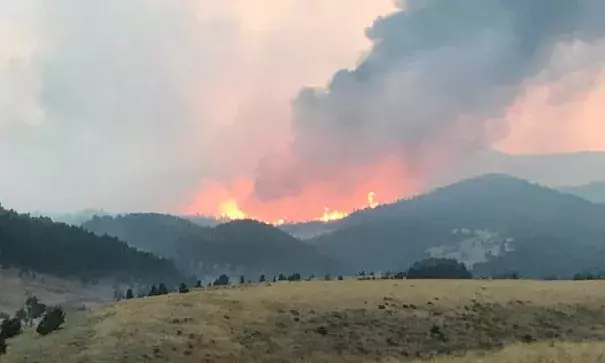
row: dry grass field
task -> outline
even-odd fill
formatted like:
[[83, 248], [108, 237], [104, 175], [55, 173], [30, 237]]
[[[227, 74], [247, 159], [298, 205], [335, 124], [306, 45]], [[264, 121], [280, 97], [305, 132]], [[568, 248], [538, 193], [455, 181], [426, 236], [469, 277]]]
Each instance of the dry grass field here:
[[85, 286], [79, 281], [58, 278], [54, 276], [39, 274], [34, 278], [26, 275], [20, 276], [17, 270], [10, 269], [8, 270], [0, 270], [0, 312], [11, 313], [22, 307], [28, 294], [36, 295], [45, 303], [51, 305], [62, 305], [69, 309], [73, 309], [84, 306], [89, 307], [97, 306], [111, 301], [113, 296], [113, 289], [109, 283], [101, 283], [94, 286], [91, 285]]
[[605, 282], [477, 281], [429, 281], [409, 280], [349, 281], [282, 283], [195, 290], [189, 293], [131, 300], [103, 306], [90, 311], [70, 314], [65, 329], [42, 338], [30, 330], [10, 341], [8, 354], [0, 358], [3, 363], [42, 362], [46, 363], [173, 362], [414, 362], [425, 361], [439, 363], [479, 362], [489, 363], [520, 362], [524, 363], [605, 362], [605, 322]]

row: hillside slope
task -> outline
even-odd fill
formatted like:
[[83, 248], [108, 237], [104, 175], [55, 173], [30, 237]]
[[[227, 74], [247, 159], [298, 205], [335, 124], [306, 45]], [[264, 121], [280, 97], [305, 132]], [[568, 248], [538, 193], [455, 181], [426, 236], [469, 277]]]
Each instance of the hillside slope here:
[[[605, 218], [605, 205], [598, 205], [577, 197], [505, 175], [494, 174], [460, 182], [410, 200], [403, 200], [396, 203], [358, 212], [341, 222], [341, 228], [335, 232], [317, 237], [312, 242], [324, 253], [333, 256], [338, 256], [351, 264], [363, 269], [403, 269], [416, 260], [423, 258], [432, 250], [459, 247], [468, 242], [467, 236], [487, 234], [500, 241], [498, 248], [487, 249], [479, 236], [469, 242], [477, 247], [486, 248], [484, 262], [488, 261], [490, 254], [505, 254], [517, 249], [521, 243], [531, 243], [547, 239], [552, 243], [552, 251], [568, 245], [563, 251], [575, 250], [574, 259], [569, 260], [569, 266], [563, 271], [552, 265], [545, 272], [557, 275], [572, 269], [581, 270], [595, 267], [594, 262], [603, 257], [605, 226], [602, 222]], [[517, 265], [521, 273], [528, 273], [532, 263], [542, 263], [547, 249], [533, 248], [531, 256], [526, 256], [524, 265]]]
[[262, 274], [267, 274], [269, 278], [278, 273], [289, 274], [295, 272], [307, 274], [339, 273], [348, 269], [336, 259], [327, 257], [318, 252], [315, 247], [306, 244], [273, 226], [250, 220], [235, 221], [212, 227], [202, 227], [189, 221], [174, 216], [154, 214], [136, 214], [113, 217], [95, 218], [82, 226], [99, 235], [106, 234], [119, 237], [135, 247], [156, 253], [161, 256], [172, 259], [181, 270], [187, 273], [210, 278], [222, 273], [238, 276], [242, 274], [256, 280]]
[[275, 227], [263, 223], [250, 220], [243, 220], [226, 223], [209, 230], [204, 234], [187, 236], [175, 241], [175, 259], [179, 264], [199, 273], [210, 273], [218, 268], [234, 273], [247, 275], [255, 279], [261, 274], [267, 274], [269, 277], [280, 273], [289, 274], [296, 272], [307, 275], [312, 274], [341, 273], [348, 269], [338, 259], [325, 256], [319, 253], [315, 247], [306, 244]]
[[170, 261], [156, 257], [129, 247], [124, 243], [115, 238], [106, 236], [97, 236], [80, 228], [54, 222], [48, 218], [35, 218], [0, 208], [0, 265], [6, 268], [12, 267], [60, 276], [80, 278], [84, 280], [92, 280], [107, 277], [123, 280], [130, 280], [175, 282], [182, 280], [182, 276]]
[[[10, 341], [8, 354], [1, 359], [7, 363], [34, 361], [50, 363], [103, 362], [172, 362], [179, 363], [202, 362], [354, 362], [403, 362], [475, 352], [479, 354], [508, 355], [522, 346], [527, 354], [505, 362], [531, 362], [527, 358], [543, 351], [555, 339], [568, 356], [584, 351], [583, 359], [560, 362], [584, 362], [600, 347], [593, 341], [605, 339], [602, 327], [605, 322], [605, 285], [601, 282], [471, 281], [390, 281], [346, 281], [287, 283], [220, 289], [197, 290], [190, 293], [131, 300], [105, 306], [83, 315], [69, 314], [65, 329], [43, 338], [30, 331]], [[591, 349], [572, 342], [591, 342]]]
[[600, 181], [578, 186], [566, 187], [558, 188], [562, 191], [567, 193], [572, 194], [590, 201], [596, 203], [605, 203], [605, 181]]

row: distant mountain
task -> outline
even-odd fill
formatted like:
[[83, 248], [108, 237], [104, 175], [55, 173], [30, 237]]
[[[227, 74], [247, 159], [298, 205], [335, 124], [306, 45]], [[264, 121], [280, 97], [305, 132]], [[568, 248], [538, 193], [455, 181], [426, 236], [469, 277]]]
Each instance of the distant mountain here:
[[100, 235], [106, 234], [118, 237], [126, 241], [132, 246], [172, 259], [181, 270], [201, 277], [226, 273], [233, 275], [243, 274], [254, 278], [263, 273], [269, 275], [297, 272], [307, 274], [340, 273], [347, 268], [335, 259], [322, 255], [314, 247], [304, 243], [276, 227], [251, 220], [234, 221], [213, 227], [202, 227], [189, 221], [174, 216], [154, 214], [136, 214], [113, 217], [94, 218], [82, 227]]
[[577, 186], [563, 187], [559, 188], [559, 190], [572, 194], [596, 203], [605, 203], [605, 181], [597, 181], [599, 182], [594, 182], [583, 185]]
[[306, 222], [286, 224], [278, 226], [278, 228], [297, 238], [304, 240], [307, 240], [320, 235], [334, 231], [338, 229], [340, 224], [336, 221], [325, 222], [321, 221], [309, 221], [311, 222]]
[[0, 208], [0, 264], [4, 267], [12, 267], [65, 277], [78, 277], [85, 280], [104, 278], [112, 278], [126, 281], [135, 280], [146, 282], [158, 282], [175, 283], [183, 280], [183, 276], [170, 261], [156, 257], [129, 247], [124, 243], [113, 237], [97, 236], [78, 227], [56, 222], [44, 217], [33, 217]]
[[[492, 174], [463, 181], [415, 198], [355, 213], [342, 221], [340, 230], [314, 238], [313, 243], [325, 254], [339, 257], [350, 264], [365, 269], [394, 269], [403, 268], [415, 261], [428, 255], [451, 254], [456, 250], [462, 259], [472, 260], [473, 264], [488, 263], [496, 258], [519, 251], [522, 243], [549, 240], [553, 240], [553, 247], [568, 244], [577, 252], [571, 268], [592, 268], [593, 258], [605, 243], [605, 205], [598, 205], [577, 197], [505, 175]], [[543, 263], [539, 249], [534, 249], [532, 254], [524, 256], [535, 264]], [[528, 273], [530, 265], [522, 268], [521, 273]], [[477, 250], [485, 255], [476, 257]], [[484, 266], [483, 271], [490, 269]], [[548, 271], [554, 274], [558, 271]]]
[[465, 179], [476, 177], [490, 173], [505, 174], [524, 179], [531, 180], [550, 187], [556, 187], [564, 185], [579, 185], [586, 184], [599, 180], [605, 180], [605, 152], [594, 151], [590, 152], [559, 153], [547, 154], [505, 154], [491, 149], [474, 154], [454, 165], [450, 169], [444, 168], [427, 187], [429, 191], [435, 187], [447, 185]]
[[187, 235], [204, 233], [205, 229], [192, 222], [172, 215], [152, 213], [136, 213], [114, 216], [96, 216], [82, 225], [83, 228], [98, 235], [102, 235], [106, 234], [127, 242], [130, 246], [165, 257], [174, 257], [173, 253], [173, 242]]
[[31, 213], [32, 216], [39, 217], [47, 217], [51, 219], [55, 222], [63, 223], [75, 226], [79, 226], [89, 220], [96, 216], [106, 216], [111, 215], [101, 210], [89, 209], [77, 212], [71, 213], [51, 213], [35, 212]]

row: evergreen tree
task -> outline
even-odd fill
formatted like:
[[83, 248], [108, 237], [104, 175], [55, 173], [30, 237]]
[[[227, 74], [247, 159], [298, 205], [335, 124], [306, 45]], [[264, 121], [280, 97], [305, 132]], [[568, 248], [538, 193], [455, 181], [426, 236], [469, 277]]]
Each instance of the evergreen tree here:
[[197, 288], [201, 288], [203, 287], [202, 282], [201, 280], [197, 280], [196, 285], [195, 287]]
[[326, 274], [324, 277], [325, 282], [326, 281], [330, 281], [332, 279], [330, 274]]
[[344, 279], [342, 275], [339, 275], [338, 278], [339, 281], [343, 281]]
[[150, 291], [148, 295], [149, 296], [156, 296], [158, 295], [158, 291], [155, 285], [155, 284], [151, 286]]
[[288, 281], [300, 281], [301, 279], [301, 277], [299, 273], [294, 273], [288, 277]]
[[188, 287], [187, 286], [183, 281], [179, 286], [179, 293], [188, 293], [189, 291]]
[[242, 275], [240, 277], [239, 283], [241, 284], [245, 284], [245, 277], [246, 276]]
[[129, 288], [126, 293], [126, 299], [133, 299], [134, 297], [133, 290], [130, 288]]
[[32, 295], [27, 298], [24, 307], [26, 317], [25, 319], [30, 326], [35, 319], [41, 318], [46, 309], [46, 305], [39, 302], [39, 300], [36, 296]]
[[158, 287], [158, 295], [164, 295], [168, 294], [168, 291], [164, 283], [160, 283]]
[[46, 335], [54, 331], [58, 330], [65, 321], [65, 314], [62, 309], [62, 308], [57, 306], [49, 309], [40, 322], [36, 330], [36, 332], [42, 335]]
[[2, 355], [6, 353], [7, 349], [6, 339], [1, 335], [0, 336], [0, 355]]
[[18, 335], [22, 333], [22, 326], [21, 321], [18, 317], [9, 318], [4, 320], [0, 326], [0, 336], [6, 339], [9, 339]]
[[224, 286], [229, 285], [229, 278], [227, 275], [223, 274], [222, 274], [215, 280], [213, 285], [216, 286]]
[[288, 279], [281, 273], [280, 272], [278, 279], [278, 281], [285, 281]]
[[430, 258], [414, 263], [407, 272], [407, 278], [410, 279], [416, 278], [417, 279], [468, 279], [472, 278], [472, 274], [468, 270], [464, 264], [453, 259], [441, 258]]
[[273, 278], [273, 282], [276, 282], [277, 281], [277, 277], [274, 276]]

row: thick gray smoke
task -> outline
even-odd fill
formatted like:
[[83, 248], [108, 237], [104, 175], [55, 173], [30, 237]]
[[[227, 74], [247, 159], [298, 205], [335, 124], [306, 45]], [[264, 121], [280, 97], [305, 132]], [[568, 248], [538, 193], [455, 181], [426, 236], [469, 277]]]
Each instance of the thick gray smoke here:
[[551, 67], [552, 57], [558, 47], [577, 42], [595, 45], [605, 36], [605, 0], [411, 0], [400, 3], [401, 10], [387, 17], [379, 19], [366, 32], [374, 45], [371, 51], [354, 70], [340, 70], [333, 77], [327, 89], [304, 89], [293, 103], [295, 138], [292, 145], [292, 158], [286, 161], [268, 158], [259, 165], [255, 194], [261, 199], [268, 200], [298, 193], [312, 178], [330, 180], [342, 177], [343, 170], [359, 167], [390, 157], [396, 157], [412, 172], [421, 165], [448, 157], [461, 157], [506, 135], [506, 127], [490, 127], [489, 122], [501, 117], [527, 84], [550, 83], [573, 71], [602, 66], [604, 59], [602, 51], [591, 57], [580, 57], [567, 63], [562, 67]]

